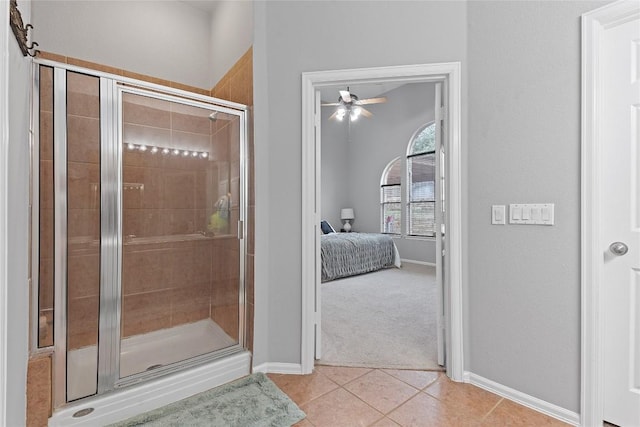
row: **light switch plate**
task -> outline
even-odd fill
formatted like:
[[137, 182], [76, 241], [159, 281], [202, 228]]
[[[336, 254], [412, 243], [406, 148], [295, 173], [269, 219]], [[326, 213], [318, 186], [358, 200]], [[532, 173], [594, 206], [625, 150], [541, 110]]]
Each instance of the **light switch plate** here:
[[544, 204], [509, 204], [509, 224], [532, 225], [554, 225], [554, 203], [548, 203]]
[[506, 223], [506, 209], [505, 205], [493, 205], [492, 208], [492, 224], [495, 225], [505, 225]]

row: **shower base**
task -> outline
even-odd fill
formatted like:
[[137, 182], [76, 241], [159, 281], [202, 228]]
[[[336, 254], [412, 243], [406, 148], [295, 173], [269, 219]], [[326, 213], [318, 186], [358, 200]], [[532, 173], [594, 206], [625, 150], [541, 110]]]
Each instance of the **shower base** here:
[[[200, 321], [122, 339], [120, 362], [120, 379], [131, 375], [185, 360], [235, 345], [236, 341], [225, 333], [211, 318]], [[71, 401], [94, 394], [97, 386], [97, 346], [90, 346], [68, 352], [67, 399]]]
[[[69, 404], [54, 413], [49, 422], [49, 426], [92, 425], [102, 425], [117, 421], [167, 404], [209, 389], [249, 374], [250, 370], [250, 354], [246, 351], [241, 351], [218, 360], [121, 389], [114, 392], [84, 399]], [[120, 367], [122, 377], [178, 362], [194, 357], [232, 346], [237, 343], [211, 319], [201, 321], [127, 338], [122, 341]], [[68, 352], [68, 400], [95, 393], [96, 388], [97, 356], [95, 345]], [[79, 418], [72, 417], [76, 412], [88, 408], [93, 408], [93, 412], [86, 416]]]

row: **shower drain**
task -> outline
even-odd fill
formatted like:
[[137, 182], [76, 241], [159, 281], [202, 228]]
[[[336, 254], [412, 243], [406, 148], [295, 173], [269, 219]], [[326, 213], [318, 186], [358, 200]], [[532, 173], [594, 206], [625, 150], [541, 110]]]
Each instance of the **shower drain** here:
[[163, 366], [162, 364], [154, 364], [156, 365], [152, 365], [147, 368], [146, 367], [146, 371], [154, 370], [155, 369], [159, 368]]
[[75, 412], [72, 416], [75, 418], [77, 418], [85, 416], [93, 412], [94, 410], [94, 408], [86, 408]]

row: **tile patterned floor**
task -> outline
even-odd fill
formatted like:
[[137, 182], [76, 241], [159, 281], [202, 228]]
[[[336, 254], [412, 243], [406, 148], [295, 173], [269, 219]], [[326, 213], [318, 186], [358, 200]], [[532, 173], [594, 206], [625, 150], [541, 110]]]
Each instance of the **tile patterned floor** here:
[[337, 427], [366, 426], [384, 427], [471, 426], [566, 426], [566, 424], [469, 384], [456, 383], [449, 380], [443, 373], [423, 371], [317, 366], [313, 374], [303, 376], [295, 375], [269, 374], [270, 378], [307, 414], [307, 418], [299, 423], [295, 427]]

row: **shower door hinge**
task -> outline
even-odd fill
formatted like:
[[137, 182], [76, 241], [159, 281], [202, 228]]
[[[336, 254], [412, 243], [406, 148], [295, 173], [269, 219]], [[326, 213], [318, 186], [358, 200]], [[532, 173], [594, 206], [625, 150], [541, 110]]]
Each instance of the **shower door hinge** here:
[[238, 224], [237, 235], [239, 240], [243, 239], [244, 237], [244, 231], [243, 222], [242, 220], [238, 220]]

